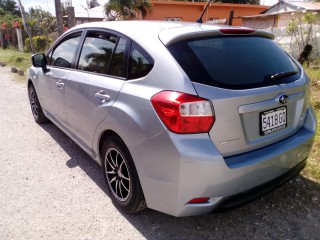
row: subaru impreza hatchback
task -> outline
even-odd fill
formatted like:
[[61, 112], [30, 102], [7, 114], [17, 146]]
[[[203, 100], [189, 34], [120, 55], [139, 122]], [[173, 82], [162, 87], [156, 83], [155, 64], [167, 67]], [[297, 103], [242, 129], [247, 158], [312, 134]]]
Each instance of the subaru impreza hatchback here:
[[29, 97], [33, 115], [36, 123], [52, 122], [69, 136], [87, 153], [102, 166], [108, 190], [115, 206], [122, 211], [130, 213], [138, 212], [146, 207], [176, 216], [185, 216], [205, 214], [220, 208], [231, 208], [252, 200], [297, 175], [304, 167], [311, 148], [316, 127], [316, 119], [309, 102], [310, 82], [302, 67], [273, 41], [274, 36], [266, 32], [239, 27], [217, 26], [194, 23], [177, 23], [137, 21], [86, 23], [71, 29], [59, 38], [46, 54], [37, 54], [32, 57], [33, 66], [29, 68], [27, 77]]

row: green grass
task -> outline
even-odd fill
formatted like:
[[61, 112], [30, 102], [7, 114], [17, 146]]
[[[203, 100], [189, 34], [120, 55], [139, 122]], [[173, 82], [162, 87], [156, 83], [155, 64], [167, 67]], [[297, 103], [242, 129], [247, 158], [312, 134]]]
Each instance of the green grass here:
[[[311, 67], [309, 68], [305, 67], [305, 69], [312, 82], [311, 97], [311, 102], [313, 105], [316, 112], [317, 118], [319, 123], [317, 128], [317, 132], [312, 150], [310, 155], [308, 159], [308, 162], [306, 167], [302, 173], [302, 175], [317, 182], [320, 182], [320, 67]], [[15, 50], [9, 49], [4, 50], [0, 48], [0, 61], [4, 61], [10, 66], [15, 66], [25, 71], [29, 67], [31, 66], [31, 53], [22, 53]], [[25, 79], [25, 77], [22, 78]]]
[[307, 178], [311, 179], [317, 182], [320, 182], [320, 128], [319, 123], [320, 115], [320, 111], [318, 111], [316, 112], [318, 121], [317, 132], [315, 138], [315, 139], [312, 150], [309, 156], [306, 167], [305, 168], [302, 173], [303, 176]]
[[14, 66], [19, 68], [25, 71], [26, 73], [27, 68], [31, 66], [31, 53], [26, 53], [20, 52], [16, 50], [10, 49], [4, 49], [0, 48], [0, 61], [6, 62], [8, 66]]
[[318, 68], [305, 68], [306, 71], [311, 80], [312, 84], [311, 89], [311, 103], [312, 103], [316, 113], [318, 122], [317, 131], [315, 138], [314, 144], [310, 155], [308, 159], [306, 168], [303, 170], [302, 175], [310, 179], [312, 179], [318, 182], [320, 182], [320, 67], [316, 67]]

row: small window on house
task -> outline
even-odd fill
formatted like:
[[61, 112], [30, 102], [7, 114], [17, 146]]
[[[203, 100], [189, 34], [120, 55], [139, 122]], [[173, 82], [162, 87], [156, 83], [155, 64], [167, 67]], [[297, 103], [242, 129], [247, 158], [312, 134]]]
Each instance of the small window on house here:
[[116, 45], [117, 39], [119, 37], [105, 33], [93, 32], [89, 32], [86, 37], [81, 53], [78, 65], [78, 69], [91, 72], [106, 74], [108, 69], [109, 63], [113, 52]]
[[165, 16], [164, 21], [182, 21], [182, 17], [166, 17]]
[[110, 65], [108, 74], [111, 75], [121, 77], [125, 77], [124, 69], [126, 42], [127, 42], [126, 39], [120, 38], [120, 40], [119, 40], [115, 51], [112, 57]]
[[206, 23], [213, 24], [223, 24], [221, 25], [227, 24], [227, 19], [212, 18], [209, 18], [209, 21]]
[[58, 67], [67, 68], [71, 68], [71, 65], [75, 55], [79, 42], [81, 34], [82, 33], [76, 33], [78, 34], [73, 34], [68, 36], [64, 38], [62, 42], [60, 42], [58, 46], [54, 49], [52, 53], [49, 54], [48, 63], [49, 65]]
[[133, 79], [143, 77], [147, 75], [151, 70], [153, 68], [154, 62], [150, 55], [143, 49], [138, 45], [136, 43], [132, 43], [130, 54], [129, 63], [129, 79]]

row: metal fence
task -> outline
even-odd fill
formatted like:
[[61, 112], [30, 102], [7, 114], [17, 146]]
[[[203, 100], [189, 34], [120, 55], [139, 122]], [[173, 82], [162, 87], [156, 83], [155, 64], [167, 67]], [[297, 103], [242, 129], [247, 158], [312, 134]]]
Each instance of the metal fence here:
[[[310, 60], [319, 59], [320, 57], [320, 25], [314, 25], [313, 24], [311, 33], [309, 33], [309, 38], [310, 40], [306, 43], [303, 44], [300, 39], [299, 41], [293, 34], [289, 33], [287, 27], [278, 28], [274, 28], [264, 29], [266, 31], [273, 33], [275, 36], [275, 41], [286, 51], [295, 58], [298, 59], [304, 48], [306, 44], [309, 44], [313, 46], [312, 51], [310, 56]], [[307, 39], [307, 26], [300, 26], [299, 32], [302, 34], [299, 36], [304, 38], [302, 39]]]

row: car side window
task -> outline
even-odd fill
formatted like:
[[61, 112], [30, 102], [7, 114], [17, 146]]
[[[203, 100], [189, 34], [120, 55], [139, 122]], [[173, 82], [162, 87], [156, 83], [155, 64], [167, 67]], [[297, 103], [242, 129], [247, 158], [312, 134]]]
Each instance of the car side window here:
[[89, 32], [86, 37], [85, 41], [82, 48], [80, 58], [79, 57], [78, 69], [98, 73], [105, 74], [107, 73], [110, 60], [118, 39], [118, 37], [107, 33]]
[[127, 40], [123, 38], [120, 38], [117, 45], [116, 49], [112, 57], [108, 73], [109, 75], [121, 77], [125, 77], [124, 67], [125, 59], [125, 52], [126, 48]]
[[151, 70], [153, 68], [154, 62], [151, 56], [143, 49], [137, 44], [133, 42], [131, 48], [130, 52], [129, 65], [129, 79], [133, 79], [142, 77], [147, 75]]
[[48, 64], [52, 66], [67, 68], [71, 68], [71, 65], [73, 60], [80, 40], [81, 34], [82, 33], [78, 33], [76, 34], [70, 35], [65, 38], [62, 42], [60, 42], [58, 46], [54, 48], [53, 52], [49, 54]]

